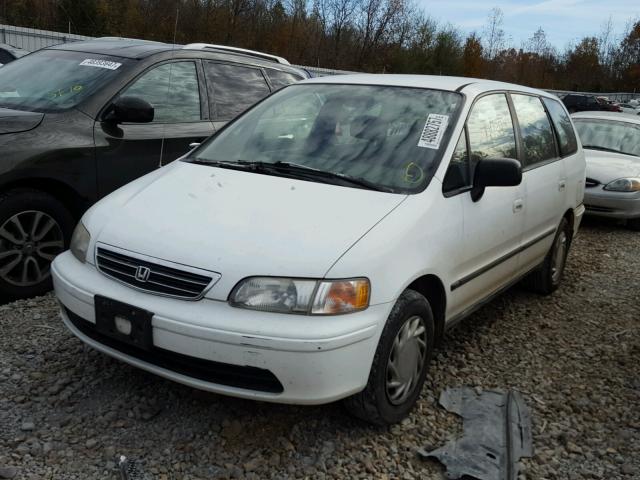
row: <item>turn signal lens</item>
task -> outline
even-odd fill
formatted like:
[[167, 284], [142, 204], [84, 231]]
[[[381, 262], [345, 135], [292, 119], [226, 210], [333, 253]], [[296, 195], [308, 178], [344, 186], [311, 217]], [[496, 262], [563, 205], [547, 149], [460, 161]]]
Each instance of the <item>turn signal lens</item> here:
[[318, 288], [312, 309], [312, 314], [337, 314], [354, 312], [367, 308], [369, 304], [370, 290], [370, 285], [368, 279], [353, 279], [351, 280], [327, 281], [321, 282]]

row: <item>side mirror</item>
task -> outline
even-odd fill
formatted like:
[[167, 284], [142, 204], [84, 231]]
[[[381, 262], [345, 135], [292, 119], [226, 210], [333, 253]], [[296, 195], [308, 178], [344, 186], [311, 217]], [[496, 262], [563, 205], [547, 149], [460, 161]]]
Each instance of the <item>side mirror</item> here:
[[154, 110], [153, 106], [141, 98], [128, 96], [124, 96], [116, 99], [110, 107], [108, 112], [103, 119], [117, 123], [148, 123], [153, 121], [154, 117]]
[[473, 201], [479, 200], [482, 196], [486, 187], [497, 187], [516, 186], [520, 184], [522, 180], [522, 170], [520, 162], [514, 159], [502, 158], [500, 159], [483, 159], [478, 162], [475, 169], [473, 187], [471, 193]]

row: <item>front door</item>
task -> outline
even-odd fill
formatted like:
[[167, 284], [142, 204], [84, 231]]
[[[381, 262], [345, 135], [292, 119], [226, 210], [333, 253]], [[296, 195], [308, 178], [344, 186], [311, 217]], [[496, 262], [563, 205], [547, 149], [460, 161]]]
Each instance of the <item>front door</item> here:
[[94, 128], [99, 196], [104, 196], [121, 186], [187, 153], [191, 142], [200, 142], [215, 131], [209, 118], [205, 92], [201, 91], [196, 62], [180, 60], [151, 67], [120, 92], [119, 96], [131, 96], [141, 98], [149, 102], [154, 108], [154, 119], [152, 123], [140, 124], [126, 123], [117, 125], [111, 122], [96, 122]]
[[506, 95], [502, 92], [481, 97], [473, 106], [444, 181], [445, 195], [462, 195], [463, 233], [463, 248], [456, 259], [451, 262], [456, 265], [453, 273], [453, 283], [449, 286], [451, 294], [451, 307], [448, 311], [448, 317], [457, 315], [500, 289], [511, 281], [518, 270], [520, 248], [524, 223], [524, 185], [509, 187], [487, 187], [480, 198], [474, 199], [470, 192], [475, 166], [482, 158], [517, 158], [515, 132]]

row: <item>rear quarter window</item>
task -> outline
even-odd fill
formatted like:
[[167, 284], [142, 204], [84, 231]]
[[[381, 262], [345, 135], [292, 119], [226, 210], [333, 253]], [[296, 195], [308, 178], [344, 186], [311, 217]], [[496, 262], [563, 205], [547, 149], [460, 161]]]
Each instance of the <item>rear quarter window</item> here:
[[543, 98], [543, 101], [548, 111], [555, 129], [560, 150], [561, 156], [567, 156], [577, 152], [577, 143], [576, 134], [568, 114], [559, 101], [548, 98]]
[[296, 82], [302, 80], [302, 77], [286, 72], [281, 71], [272, 69], [265, 69], [274, 91]]

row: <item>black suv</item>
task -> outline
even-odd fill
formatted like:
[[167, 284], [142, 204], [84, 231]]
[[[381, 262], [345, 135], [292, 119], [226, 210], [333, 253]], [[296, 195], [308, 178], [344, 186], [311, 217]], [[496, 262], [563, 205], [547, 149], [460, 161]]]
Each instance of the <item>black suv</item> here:
[[179, 46], [155, 42], [107, 38], [56, 46], [36, 52], [0, 68], [0, 259], [0, 296], [5, 299], [33, 296], [51, 289], [49, 266], [53, 258], [67, 247], [75, 222], [91, 204], [128, 182], [187, 153], [192, 143], [200, 142], [251, 105], [281, 87], [307, 77], [307, 73], [290, 66], [286, 60], [271, 55], [230, 47], [202, 44]]
[[562, 100], [570, 114], [571, 113], [586, 111], [610, 111], [611, 109], [602, 102], [594, 95], [574, 94], [568, 94], [562, 98]]

